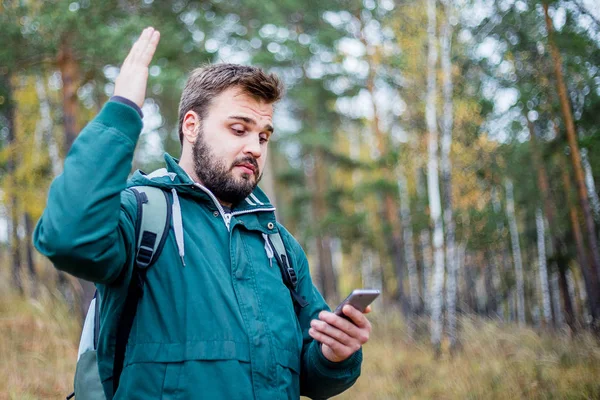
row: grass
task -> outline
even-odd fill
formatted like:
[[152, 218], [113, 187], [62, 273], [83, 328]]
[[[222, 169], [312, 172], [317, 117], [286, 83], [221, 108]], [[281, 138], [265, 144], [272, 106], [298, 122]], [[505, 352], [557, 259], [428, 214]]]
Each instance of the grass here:
[[77, 345], [80, 325], [76, 318], [72, 318], [64, 304], [47, 292], [39, 293], [39, 301], [27, 301], [13, 297], [0, 297], [0, 381], [4, 387], [0, 392], [0, 399], [63, 399], [72, 392], [74, 367], [77, 356]]
[[[345, 399], [600, 399], [600, 346], [591, 336], [583, 334], [572, 339], [563, 334], [541, 334], [531, 329], [522, 329], [515, 326], [468, 318], [461, 320], [461, 350], [451, 358], [446, 347], [437, 361], [425, 337], [422, 341], [408, 341], [405, 327], [399, 318], [383, 318], [375, 313], [371, 317], [374, 327], [371, 341], [364, 347], [365, 357], [362, 376], [353, 388], [336, 398]], [[12, 296], [0, 296], [0, 381], [4, 387], [0, 392], [0, 399], [59, 399], [71, 392], [80, 325], [58, 298], [47, 291], [40, 293], [38, 301], [25, 300]]]

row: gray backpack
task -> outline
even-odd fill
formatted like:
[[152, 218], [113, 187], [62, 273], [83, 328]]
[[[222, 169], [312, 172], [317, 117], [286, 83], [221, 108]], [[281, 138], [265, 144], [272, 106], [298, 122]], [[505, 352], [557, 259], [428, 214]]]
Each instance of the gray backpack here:
[[[148, 186], [136, 186], [129, 189], [135, 194], [137, 205], [136, 231], [137, 245], [136, 259], [126, 299], [117, 328], [113, 374], [113, 395], [117, 390], [121, 373], [124, 366], [125, 350], [137, 308], [138, 302], [142, 294], [147, 270], [159, 257], [167, 237], [171, 223], [171, 200], [167, 193], [159, 188]], [[100, 325], [99, 317], [102, 300], [97, 291], [90, 305], [83, 328], [79, 346], [78, 357], [74, 381], [74, 392], [67, 396], [67, 400], [74, 398], [78, 400], [106, 400], [97, 365], [97, 348]], [[290, 292], [296, 313], [309, 303], [296, 292], [297, 276], [288, 259], [284, 244], [279, 232], [268, 235], [268, 241], [280, 268], [283, 280]]]

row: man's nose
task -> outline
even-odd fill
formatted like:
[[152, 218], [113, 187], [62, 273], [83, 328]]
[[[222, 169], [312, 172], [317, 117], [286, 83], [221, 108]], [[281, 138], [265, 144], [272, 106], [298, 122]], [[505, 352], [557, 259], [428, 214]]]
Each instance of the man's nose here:
[[244, 153], [252, 155], [255, 159], [257, 159], [261, 156], [262, 152], [261, 144], [259, 135], [249, 135], [248, 141], [247, 141], [244, 149]]

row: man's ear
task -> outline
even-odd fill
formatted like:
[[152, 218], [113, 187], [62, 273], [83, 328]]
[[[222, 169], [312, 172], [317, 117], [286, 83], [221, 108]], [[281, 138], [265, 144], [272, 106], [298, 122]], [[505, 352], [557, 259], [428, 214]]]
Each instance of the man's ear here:
[[195, 112], [190, 110], [185, 114], [183, 119], [182, 126], [183, 139], [191, 144], [195, 143], [195, 142], [200, 131], [200, 127], [201, 121], [199, 115]]

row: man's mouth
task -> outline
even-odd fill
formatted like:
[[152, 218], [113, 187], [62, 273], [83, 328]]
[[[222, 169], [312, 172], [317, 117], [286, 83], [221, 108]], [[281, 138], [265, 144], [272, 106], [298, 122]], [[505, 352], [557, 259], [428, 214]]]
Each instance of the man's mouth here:
[[243, 172], [249, 174], [254, 175], [256, 170], [256, 167], [250, 163], [240, 163], [242, 164], [237, 164], [236, 167], [240, 168]]

